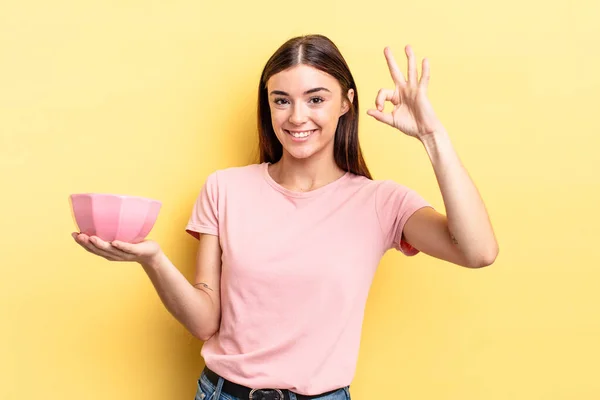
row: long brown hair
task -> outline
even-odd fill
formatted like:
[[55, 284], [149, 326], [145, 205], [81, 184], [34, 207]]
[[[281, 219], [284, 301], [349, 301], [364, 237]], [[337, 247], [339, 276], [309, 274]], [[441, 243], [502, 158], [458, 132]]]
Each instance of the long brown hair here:
[[[259, 85], [258, 112], [258, 123], [260, 162], [276, 163], [283, 155], [283, 148], [276, 136], [272, 124], [268, 97], [267, 84], [270, 77], [291, 67], [302, 64], [311, 66], [332, 76], [340, 83], [343, 98], [350, 104], [349, 110], [339, 119], [334, 138], [334, 159], [340, 169], [372, 179], [361, 152], [358, 136], [359, 105], [356, 84], [347, 64], [336, 45], [329, 39], [322, 35], [307, 35], [293, 38], [284, 43], [271, 57], [267, 62], [263, 70]], [[352, 103], [347, 94], [349, 89], [354, 89], [354, 98]]]

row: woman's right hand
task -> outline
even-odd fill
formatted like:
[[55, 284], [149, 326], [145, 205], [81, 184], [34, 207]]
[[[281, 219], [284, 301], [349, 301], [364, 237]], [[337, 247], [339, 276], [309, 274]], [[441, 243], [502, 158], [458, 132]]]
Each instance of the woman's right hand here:
[[141, 264], [150, 264], [158, 258], [161, 253], [161, 249], [157, 242], [146, 240], [135, 244], [118, 241], [106, 242], [96, 236], [91, 236], [81, 233], [73, 232], [72, 235], [75, 241], [87, 251], [111, 261], [124, 261], [137, 262]]

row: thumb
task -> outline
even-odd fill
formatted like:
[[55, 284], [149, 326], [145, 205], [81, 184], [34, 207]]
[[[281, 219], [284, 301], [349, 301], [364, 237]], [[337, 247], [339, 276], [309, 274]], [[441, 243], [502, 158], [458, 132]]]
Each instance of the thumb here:
[[391, 114], [387, 114], [381, 111], [374, 109], [369, 109], [368, 111], [367, 109], [367, 114], [371, 116], [377, 120], [386, 124], [393, 126], [393, 118]]

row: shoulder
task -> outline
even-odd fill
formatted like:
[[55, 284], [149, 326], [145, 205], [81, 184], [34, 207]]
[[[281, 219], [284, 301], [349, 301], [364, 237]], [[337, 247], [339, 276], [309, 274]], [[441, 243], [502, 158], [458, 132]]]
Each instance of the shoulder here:
[[244, 177], [253, 176], [259, 174], [262, 170], [264, 164], [249, 164], [249, 165], [229, 167], [227, 168], [215, 170], [211, 175], [216, 175], [220, 179], [239, 179], [240, 177]]
[[359, 189], [364, 192], [366, 192], [374, 196], [384, 196], [384, 197], [396, 194], [404, 194], [412, 190], [406, 186], [389, 179], [382, 180], [370, 179], [363, 176], [353, 174], [349, 174], [349, 178], [346, 183], [347, 188], [353, 187]]
[[362, 190], [368, 198], [372, 200], [378, 213], [388, 210], [392, 212], [411, 207], [416, 204], [423, 204], [424, 200], [416, 191], [405, 185], [389, 179], [379, 180], [371, 180], [363, 177], [360, 180], [356, 180], [356, 184], [362, 186]]
[[411, 191], [410, 188], [402, 184], [392, 180], [379, 180], [375, 181], [376, 189], [375, 189], [378, 194], [383, 196], [387, 196], [397, 194], [405, 194]]
[[250, 165], [230, 167], [216, 170], [209, 174], [207, 178], [206, 183], [210, 185], [216, 185], [220, 187], [225, 187], [229, 185], [247, 182], [250, 182], [257, 177], [261, 176], [264, 165], [262, 164], [250, 164]]

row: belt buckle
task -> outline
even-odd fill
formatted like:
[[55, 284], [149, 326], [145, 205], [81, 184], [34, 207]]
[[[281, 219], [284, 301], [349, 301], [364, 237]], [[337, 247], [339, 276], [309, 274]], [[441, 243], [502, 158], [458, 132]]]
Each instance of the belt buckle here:
[[[282, 391], [278, 389], [252, 389], [249, 395], [249, 400], [284, 400], [285, 398]], [[265, 397], [264, 395], [259, 398], [259, 397], [254, 398], [256, 397], [253, 396], [257, 393], [255, 392], [275, 392], [279, 395], [278, 396], [277, 398]]]

